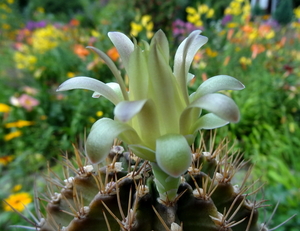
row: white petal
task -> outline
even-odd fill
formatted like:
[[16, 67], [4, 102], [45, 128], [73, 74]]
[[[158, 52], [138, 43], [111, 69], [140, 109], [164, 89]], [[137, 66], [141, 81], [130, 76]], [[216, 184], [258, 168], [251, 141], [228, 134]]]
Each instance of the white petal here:
[[212, 113], [209, 113], [205, 115], [200, 117], [196, 123], [194, 125], [192, 129], [194, 133], [195, 132], [198, 130], [203, 129], [213, 129], [221, 127], [229, 123], [228, 121], [224, 120]]
[[112, 72], [118, 83], [121, 89], [122, 93], [124, 99], [128, 99], [128, 96], [126, 90], [126, 86], [124, 81], [120, 73], [120, 72], [117, 68], [113, 61], [102, 51], [94, 47], [90, 46], [86, 47], [90, 49], [91, 49], [98, 54], [100, 58], [104, 61]]
[[241, 90], [245, 88], [245, 87], [241, 82], [234, 78], [230, 76], [224, 75], [220, 75], [209, 78], [205, 81], [199, 86], [197, 90], [193, 96], [191, 96], [191, 101], [192, 101], [206, 94], [213, 93], [222, 90]]
[[143, 107], [147, 100], [140, 100], [138, 101], [123, 101], [116, 105], [114, 112], [116, 119], [117, 119], [123, 122], [127, 122], [129, 120], [135, 115], [141, 111]]
[[109, 31], [108, 36], [114, 45], [117, 49], [122, 61], [124, 65], [126, 70], [128, 70], [129, 60], [130, 55], [133, 51], [134, 49], [134, 45], [132, 41], [124, 34], [119, 32], [110, 32]]
[[174, 76], [175, 74], [177, 80], [182, 87], [186, 87], [187, 77], [190, 66], [193, 60], [196, 53], [200, 48], [202, 46], [208, 41], [208, 38], [200, 35], [201, 31], [199, 30], [195, 30], [181, 43], [176, 52], [174, 60]]
[[134, 145], [128, 145], [128, 148], [136, 155], [141, 158], [145, 160], [148, 160], [152, 162], [155, 161], [155, 151], [154, 151], [151, 149], [141, 145], [136, 145], [132, 144]]
[[102, 118], [95, 123], [92, 127], [90, 134], [88, 136], [86, 143], [86, 152], [89, 158], [92, 163], [98, 163], [104, 160], [108, 154], [112, 146], [114, 139], [123, 133], [127, 132], [126, 136], [132, 136], [127, 138], [130, 140], [139, 143], [140, 141], [138, 137], [133, 128], [126, 124], [106, 118]]
[[88, 77], [75, 77], [70, 79], [69, 79], [64, 82], [58, 87], [57, 91], [63, 91], [75, 89], [85, 89], [97, 92], [102, 95], [116, 105], [120, 102], [119, 96], [114, 92], [112, 88], [108, 86], [104, 83], [98, 80]]
[[191, 103], [189, 107], [196, 107], [201, 108], [213, 113], [222, 119], [231, 122], [238, 122], [240, 117], [239, 109], [238, 108], [234, 101], [230, 98], [222, 94], [217, 93], [213, 93], [211, 94], [207, 94], [197, 99]]
[[[119, 84], [114, 82], [109, 82], [111, 83], [106, 83], [106, 85], [110, 87], [119, 97], [120, 101], [123, 101], [124, 100], [121, 89]], [[96, 92], [94, 92], [92, 96], [94, 98], [98, 98], [102, 95], [100, 93]]]

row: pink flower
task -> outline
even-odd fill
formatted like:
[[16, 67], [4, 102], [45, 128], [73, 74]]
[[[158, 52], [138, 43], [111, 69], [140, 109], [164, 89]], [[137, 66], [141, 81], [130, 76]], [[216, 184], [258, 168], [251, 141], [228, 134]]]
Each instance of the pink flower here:
[[18, 99], [19, 103], [20, 106], [24, 108], [28, 111], [31, 111], [35, 106], [39, 105], [40, 101], [26, 94], [22, 94]]

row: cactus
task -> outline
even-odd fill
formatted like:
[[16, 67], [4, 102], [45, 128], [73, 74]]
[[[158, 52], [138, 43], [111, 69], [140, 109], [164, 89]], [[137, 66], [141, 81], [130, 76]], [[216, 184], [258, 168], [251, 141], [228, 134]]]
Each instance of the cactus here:
[[[87, 77], [75, 77], [64, 82], [57, 91], [76, 89], [88, 89], [94, 91], [93, 97], [104, 96], [116, 105], [114, 112], [115, 119], [102, 118], [93, 125], [86, 141], [85, 150], [81, 152], [75, 148], [75, 162], [67, 158], [64, 162], [64, 181], [53, 173], [47, 177], [49, 194], [46, 198], [46, 216], [41, 214], [38, 199], [36, 203], [37, 218], [32, 221], [26, 218], [34, 227], [14, 226], [43, 231], [108, 230], [181, 231], [268, 231], [267, 225], [258, 223], [258, 209], [264, 206], [262, 201], [256, 201], [255, 196], [261, 187], [257, 181], [247, 184], [251, 169], [247, 173], [245, 177], [239, 184], [233, 183], [234, 176], [246, 163], [239, 152], [234, 152], [228, 141], [224, 140], [213, 150], [213, 137], [209, 149], [205, 139], [201, 137], [199, 148], [195, 148], [195, 140], [200, 129], [213, 129], [239, 120], [239, 110], [233, 100], [226, 96], [215, 92], [222, 90], [240, 90], [245, 87], [233, 77], [221, 75], [210, 78], [200, 85], [193, 94], [188, 95], [187, 84], [194, 76], [188, 72], [194, 56], [198, 49], [207, 42], [207, 38], [200, 35], [200, 31], [194, 31], [181, 43], [175, 55], [173, 72], [169, 66], [169, 46], [166, 37], [162, 31], [158, 31], [149, 45], [145, 40], [140, 46], [120, 32], [110, 32], [109, 37], [117, 48], [129, 79], [129, 92], [119, 71], [111, 60], [101, 51], [90, 46], [107, 64], [116, 78], [117, 83], [106, 83]], [[204, 108], [208, 113], [200, 115]]]

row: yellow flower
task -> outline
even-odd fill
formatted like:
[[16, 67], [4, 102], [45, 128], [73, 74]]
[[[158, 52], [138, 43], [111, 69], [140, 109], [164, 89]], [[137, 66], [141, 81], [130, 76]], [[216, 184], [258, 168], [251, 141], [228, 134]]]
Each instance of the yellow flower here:
[[228, 24], [227, 22], [227, 27], [230, 28], [234, 28], [238, 27], [238, 23], [234, 22], [229, 22]]
[[214, 9], [209, 9], [206, 15], [207, 18], [212, 18], [214, 15]]
[[24, 54], [21, 52], [15, 52], [14, 56], [14, 60], [16, 64], [16, 68], [19, 69], [27, 69], [32, 70], [34, 69], [34, 65], [37, 61], [37, 58], [35, 56], [28, 54]]
[[20, 120], [18, 121], [5, 124], [6, 129], [7, 128], [11, 128], [16, 127], [21, 128], [27, 126], [33, 125], [35, 123], [31, 121]]
[[91, 33], [92, 36], [97, 38], [100, 37], [101, 34], [97, 31], [96, 30], [92, 30]]
[[103, 116], [103, 112], [102, 111], [98, 111], [97, 110], [96, 115], [99, 117]]
[[0, 112], [5, 113], [9, 112], [11, 110], [10, 106], [6, 105], [7, 104], [0, 103]]
[[258, 37], [258, 33], [257, 30], [253, 30], [250, 34], [249, 32], [249, 38], [248, 36], [249, 40], [254, 40]]
[[11, 140], [18, 137], [22, 135], [22, 132], [18, 130], [15, 131], [10, 133], [9, 133], [4, 136], [4, 140], [7, 141]]
[[292, 22], [291, 25], [292, 28], [296, 28], [296, 29], [300, 28], [300, 23], [298, 22]]
[[3, 207], [4, 209], [4, 211], [13, 211], [12, 207], [16, 210], [20, 212], [23, 211], [26, 205], [32, 202], [32, 198], [29, 193], [24, 192], [20, 192], [20, 193], [13, 194], [11, 195], [7, 198], [4, 200], [9, 204], [4, 203]]
[[132, 34], [135, 38], [139, 33], [140, 32], [141, 32], [143, 28], [142, 25], [135, 23], [136, 22], [131, 22], [131, 30], [130, 34]]
[[67, 72], [67, 77], [70, 78], [74, 77], [75, 75], [75, 73], [73, 72]]
[[43, 7], [39, 7], [35, 10], [39, 13], [44, 13], [45, 11]]
[[193, 14], [191, 15], [196, 14], [197, 14], [197, 12], [195, 8], [191, 7], [187, 7], [186, 10], [186, 12], [189, 14]]
[[3, 25], [2, 23], [2, 28], [5, 30], [9, 30], [11, 27], [9, 24], [5, 23]]
[[89, 122], [93, 123], [97, 120], [95, 118], [91, 117], [88, 118]]
[[146, 15], [142, 16], [141, 20], [141, 24], [145, 27], [152, 19], [153, 18], [149, 15]]
[[207, 48], [206, 50], [206, 54], [210, 57], [212, 57], [212, 58], [217, 56], [218, 54], [218, 52], [216, 51], [211, 50], [211, 48]]
[[299, 6], [295, 9], [293, 10], [295, 11], [293, 11], [296, 18], [299, 19], [300, 19], [300, 6]]
[[275, 35], [275, 34], [274, 30], [272, 30], [266, 34], [265, 37], [266, 39], [270, 39], [274, 37]]
[[14, 192], [20, 191], [22, 187], [22, 185], [20, 184], [18, 184], [14, 186], [12, 190]]
[[151, 31], [147, 31], [147, 34], [146, 35], [148, 39], [151, 39], [153, 37], [154, 33]]
[[251, 58], [247, 58], [243, 56], [243, 58], [242, 56], [239, 60], [239, 63], [246, 66], [251, 65], [252, 61]]
[[145, 27], [147, 31], [152, 31], [154, 26], [153, 22], [149, 22]]
[[34, 78], [39, 79], [42, 75], [44, 71], [46, 68], [44, 67], [39, 67], [41, 68], [37, 68], [34, 72], [33, 74]]
[[208, 12], [209, 8], [206, 4], [202, 4], [198, 6], [198, 11], [200, 14], [204, 14]]
[[41, 117], [40, 115], [40, 120], [46, 120], [47, 118], [47, 116], [46, 115], [42, 115]]
[[5, 166], [9, 163], [14, 159], [14, 157], [10, 155], [11, 156], [4, 156], [0, 157], [0, 164]]
[[7, 0], [8, 5], [9, 4], [13, 4], [14, 2], [14, 0]]
[[38, 52], [43, 53], [49, 50], [53, 49], [59, 45], [59, 43], [58, 43], [61, 39], [65, 38], [65, 34], [64, 36], [63, 32], [56, 28], [52, 25], [49, 25], [44, 28], [37, 29], [37, 30], [33, 32], [32, 41], [32, 43], [33, 49], [37, 51]]
[[231, 15], [232, 13], [232, 9], [228, 7], [227, 7], [224, 12], [225, 15]]
[[198, 22], [200, 19], [200, 15], [198, 14], [189, 14], [187, 17], [187, 21], [194, 24]]
[[153, 35], [153, 32], [152, 32], [154, 25], [152, 21], [151, 22], [152, 18], [151, 15], [143, 15], [142, 17], [138, 16], [137, 16], [135, 20], [137, 22], [131, 22], [131, 34], [136, 37], [141, 32], [142, 32], [144, 28], [146, 31], [146, 35], [148, 39], [151, 39]]

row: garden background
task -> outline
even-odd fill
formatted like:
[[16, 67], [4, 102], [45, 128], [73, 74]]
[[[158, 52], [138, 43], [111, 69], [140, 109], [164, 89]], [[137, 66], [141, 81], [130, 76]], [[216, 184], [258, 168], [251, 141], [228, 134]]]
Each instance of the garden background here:
[[[203, 35], [208, 37], [210, 41], [196, 54], [191, 72], [197, 76], [189, 88], [194, 89], [203, 81], [210, 77], [221, 73], [235, 77], [245, 84], [246, 88], [239, 92], [224, 92], [233, 98], [240, 108], [242, 117], [238, 124], [232, 124], [217, 130], [217, 141], [228, 136], [254, 165], [253, 175], [265, 182], [264, 197], [269, 200], [268, 204], [280, 203], [272, 221], [274, 227], [299, 211], [300, 199], [300, 108], [300, 0], [279, 0], [275, 10], [264, 9], [245, 0], [150, 0], [146, 1], [132, 0], [75, 0], [71, 1], [31, 0], [0, 0], [0, 118], [1, 122], [0, 133], [0, 199], [8, 201], [19, 211], [24, 211], [24, 204], [33, 212], [34, 181], [39, 192], [45, 188], [43, 176], [47, 171], [47, 166], [51, 166], [54, 172], [60, 172], [60, 168], [57, 164], [65, 153], [72, 155], [73, 145], [83, 148], [85, 135], [95, 121], [103, 116], [112, 117], [112, 106], [106, 99], [93, 99], [88, 91], [71, 91], [63, 94], [55, 92], [58, 85], [68, 78], [76, 76], [90, 76], [109, 83], [113, 76], [102, 60], [85, 47], [94, 46], [106, 52], [117, 65], [122, 65], [117, 52], [106, 35], [110, 31], [120, 31], [140, 39], [149, 40], [157, 29], [164, 29], [173, 49], [194, 29], [201, 29]], [[0, 230], [7, 230], [10, 224], [27, 224], [2, 201], [0, 207]], [[277, 230], [296, 231], [300, 226], [300, 219], [299, 215]], [[262, 214], [261, 219], [266, 221], [275, 206], [266, 207], [266, 214]]]

